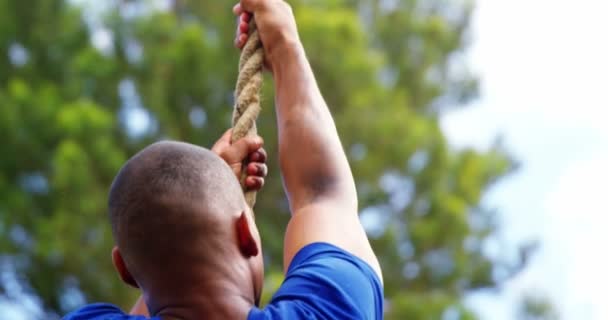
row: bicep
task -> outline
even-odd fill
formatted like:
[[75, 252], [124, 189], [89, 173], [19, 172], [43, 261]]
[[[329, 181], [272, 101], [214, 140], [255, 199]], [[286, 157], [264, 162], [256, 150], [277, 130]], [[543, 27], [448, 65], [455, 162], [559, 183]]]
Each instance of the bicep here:
[[322, 201], [300, 208], [294, 212], [287, 228], [285, 237], [284, 254], [284, 269], [287, 270], [297, 252], [309, 244], [320, 242], [328, 243], [338, 247], [348, 252], [361, 259], [371, 266], [381, 280], [382, 278], [381, 269], [377, 259], [372, 249], [366, 234], [359, 220], [356, 210], [351, 208], [345, 208], [330, 201]]

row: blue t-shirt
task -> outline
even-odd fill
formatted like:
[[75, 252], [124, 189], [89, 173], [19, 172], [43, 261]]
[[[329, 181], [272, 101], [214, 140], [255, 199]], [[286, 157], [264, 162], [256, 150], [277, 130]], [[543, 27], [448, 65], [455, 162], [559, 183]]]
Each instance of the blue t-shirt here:
[[[308, 319], [328, 319], [378, 320], [383, 319], [383, 291], [381, 283], [377, 275], [371, 267], [362, 260], [339, 248], [325, 243], [315, 243], [305, 247], [299, 251], [292, 261], [283, 283], [270, 302], [264, 309], [253, 308], [248, 315], [248, 320], [272, 320], [287, 319], [291, 320]], [[138, 316], [131, 316], [127, 315], [117, 307], [109, 304], [91, 304], [66, 316], [63, 320], [143, 320], [148, 318]], [[151, 320], [160, 320], [157, 316]]]

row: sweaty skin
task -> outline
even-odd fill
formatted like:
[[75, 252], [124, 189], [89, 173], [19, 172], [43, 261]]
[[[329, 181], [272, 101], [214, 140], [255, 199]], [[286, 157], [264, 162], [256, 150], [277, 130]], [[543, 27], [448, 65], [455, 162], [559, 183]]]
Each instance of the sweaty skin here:
[[275, 100], [279, 135], [279, 158], [285, 189], [289, 199], [292, 216], [286, 232], [284, 247], [284, 269], [286, 270], [297, 252], [306, 245], [317, 242], [326, 242], [337, 246], [361, 258], [373, 268], [381, 279], [381, 269], [358, 217], [357, 196], [354, 179], [330, 112], [319, 89], [299, 37], [293, 12], [288, 4], [281, 0], [244, 0], [235, 6], [234, 11], [240, 18], [236, 43], [241, 48], [247, 39], [247, 26], [251, 12], [254, 16], [266, 54], [266, 64], [274, 77], [276, 96]]

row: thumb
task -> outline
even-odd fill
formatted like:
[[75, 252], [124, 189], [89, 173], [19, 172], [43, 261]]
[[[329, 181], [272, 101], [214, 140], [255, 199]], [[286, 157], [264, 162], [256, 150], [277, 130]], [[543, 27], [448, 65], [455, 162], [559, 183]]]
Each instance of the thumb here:
[[241, 0], [240, 3], [243, 10], [249, 12], [254, 12], [260, 9], [266, 2], [267, 1], [259, 0]]
[[263, 141], [261, 137], [257, 136], [247, 136], [235, 142], [234, 142], [226, 153], [227, 159], [232, 163], [237, 162], [241, 162], [248, 158], [249, 155], [259, 149], [263, 146]]
[[233, 129], [228, 129], [221, 137], [218, 141], [217, 144], [220, 145], [230, 145]]
[[223, 150], [227, 149], [230, 147], [230, 143], [232, 134], [232, 129], [228, 129], [222, 136], [213, 146], [211, 149], [214, 152], [219, 155], [223, 153]]

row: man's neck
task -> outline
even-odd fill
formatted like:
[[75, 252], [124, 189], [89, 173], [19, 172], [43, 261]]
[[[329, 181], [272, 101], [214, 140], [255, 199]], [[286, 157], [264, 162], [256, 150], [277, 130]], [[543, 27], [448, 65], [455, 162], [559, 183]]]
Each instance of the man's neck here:
[[[255, 306], [255, 301], [252, 280], [238, 282], [236, 279], [226, 279], [222, 280], [218, 277], [208, 281], [200, 281], [201, 285], [197, 285], [196, 288], [187, 291], [183, 291], [174, 296], [167, 296], [167, 291], [164, 292], [164, 296], [158, 298], [147, 296], [145, 301], [148, 301], [150, 306], [154, 308], [153, 312], [154, 316], [159, 317], [164, 320], [175, 320], [226, 319], [245, 320], [251, 308]], [[171, 290], [172, 293], [178, 290]]]
[[235, 295], [227, 295], [222, 297], [215, 295], [216, 296], [203, 297], [197, 301], [192, 301], [185, 305], [181, 305], [169, 306], [156, 313], [156, 316], [163, 320], [198, 320], [203, 319], [207, 320], [222, 319], [228, 319], [243, 320], [247, 319], [248, 314], [253, 305], [250, 301], [241, 296]]

